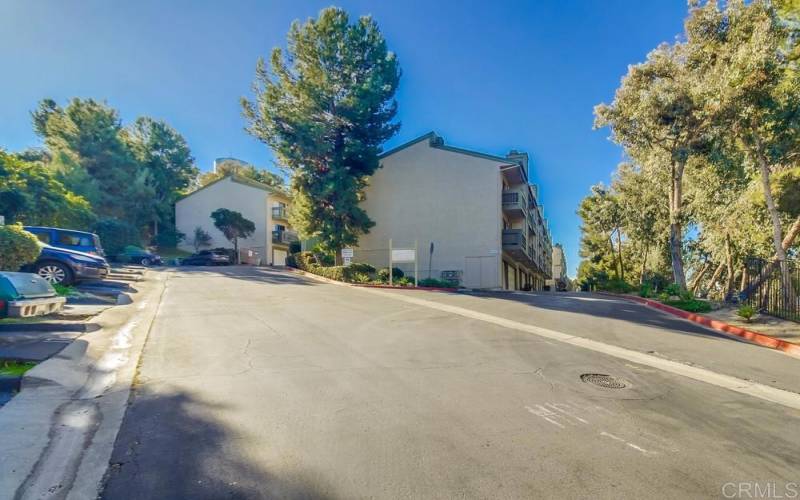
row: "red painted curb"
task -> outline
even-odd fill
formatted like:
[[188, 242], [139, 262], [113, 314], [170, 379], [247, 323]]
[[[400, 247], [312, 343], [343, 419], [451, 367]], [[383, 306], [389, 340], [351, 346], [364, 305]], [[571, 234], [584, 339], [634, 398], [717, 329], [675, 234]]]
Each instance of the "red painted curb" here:
[[640, 297], [616, 294], [601, 293], [601, 294], [631, 300], [708, 327], [723, 333], [746, 339], [759, 345], [782, 351], [792, 355], [800, 357], [800, 345], [764, 334], [732, 325], [722, 321], [716, 320], [694, 313], [684, 311], [656, 301]]

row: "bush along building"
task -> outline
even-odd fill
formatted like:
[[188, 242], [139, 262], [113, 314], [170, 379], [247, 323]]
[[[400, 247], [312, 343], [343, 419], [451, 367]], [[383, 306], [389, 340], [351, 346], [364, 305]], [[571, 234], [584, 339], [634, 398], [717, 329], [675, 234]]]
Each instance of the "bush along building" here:
[[[529, 159], [526, 153], [512, 151], [502, 157], [449, 146], [441, 137], [432, 132], [381, 154], [381, 168], [370, 179], [362, 206], [376, 225], [360, 239], [353, 260], [383, 267], [388, 266], [389, 240], [394, 248], [419, 248], [417, 265], [421, 278], [446, 279], [468, 288], [521, 290], [541, 290], [552, 276], [552, 242], [537, 187], [529, 182]], [[413, 264], [397, 264], [407, 275], [413, 272]]]

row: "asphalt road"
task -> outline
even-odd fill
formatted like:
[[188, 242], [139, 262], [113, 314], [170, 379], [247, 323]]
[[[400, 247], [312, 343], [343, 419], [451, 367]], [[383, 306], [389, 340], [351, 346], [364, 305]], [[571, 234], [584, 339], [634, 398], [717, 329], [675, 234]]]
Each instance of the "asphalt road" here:
[[[800, 410], [664, 370], [646, 359], [663, 359], [800, 393], [800, 360], [759, 347], [722, 338], [702, 328], [626, 302], [579, 294], [506, 295], [484, 294], [475, 296], [407, 291], [375, 291], [324, 284], [287, 273], [247, 268], [172, 271], [141, 359], [135, 391], [115, 445], [103, 498], [752, 498], [756, 488], [785, 494], [800, 490]], [[451, 311], [448, 306], [540, 327], [645, 355], [641, 363]], [[609, 374], [627, 383], [624, 389], [606, 389], [581, 381], [581, 374]], [[428, 302], [409, 303], [407, 296]]]

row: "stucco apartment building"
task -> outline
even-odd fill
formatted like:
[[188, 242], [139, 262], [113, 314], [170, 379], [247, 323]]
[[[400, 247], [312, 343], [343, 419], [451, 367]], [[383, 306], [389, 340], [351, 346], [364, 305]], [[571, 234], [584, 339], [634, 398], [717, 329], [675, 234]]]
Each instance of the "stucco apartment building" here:
[[552, 273], [554, 284], [558, 289], [567, 290], [570, 288], [570, 281], [567, 275], [567, 266], [565, 254], [562, 245], [557, 243], [553, 247], [553, 252], [552, 263], [553, 271]]
[[254, 222], [256, 230], [249, 238], [239, 240], [241, 262], [265, 265], [285, 265], [290, 245], [293, 241], [297, 241], [297, 236], [289, 224], [287, 210], [290, 200], [289, 195], [277, 189], [238, 175], [229, 175], [200, 188], [176, 202], [176, 227], [187, 237], [178, 247], [184, 250], [194, 251], [193, 236], [196, 227], [200, 227], [213, 237], [210, 247], [230, 248], [234, 247], [214, 225], [210, 215], [215, 209], [224, 208], [240, 212], [244, 217]]
[[[552, 273], [552, 242], [536, 187], [529, 182], [529, 159], [526, 153], [512, 151], [503, 157], [448, 146], [441, 137], [432, 132], [380, 155], [382, 167], [371, 177], [362, 206], [376, 224], [367, 235], [361, 236], [353, 260], [384, 267], [388, 265], [388, 245], [391, 238], [393, 248], [413, 248], [416, 241], [419, 251], [419, 278], [457, 279], [464, 287], [494, 289], [542, 289]], [[407, 274], [413, 270], [413, 264], [400, 264]]]

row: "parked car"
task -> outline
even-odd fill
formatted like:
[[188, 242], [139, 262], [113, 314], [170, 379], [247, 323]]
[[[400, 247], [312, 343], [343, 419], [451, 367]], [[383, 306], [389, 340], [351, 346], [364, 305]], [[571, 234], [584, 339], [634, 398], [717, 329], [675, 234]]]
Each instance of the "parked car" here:
[[123, 263], [127, 263], [140, 264], [144, 266], [162, 265], [163, 261], [160, 256], [140, 248], [132, 247], [127, 247], [122, 253], [116, 254], [112, 260]]
[[104, 257], [105, 254], [100, 242], [100, 238], [95, 233], [58, 228], [34, 226], [24, 226], [25, 230], [33, 234], [43, 243], [54, 247], [92, 254]]
[[92, 279], [103, 279], [108, 275], [110, 268], [105, 258], [84, 252], [73, 251], [40, 243], [42, 248], [38, 259], [33, 263], [23, 266], [23, 271], [37, 274], [52, 284], [70, 285], [81, 280]]
[[181, 265], [198, 265], [202, 266], [215, 265], [228, 265], [232, 262], [230, 256], [225, 252], [214, 250], [203, 250], [181, 260]]

